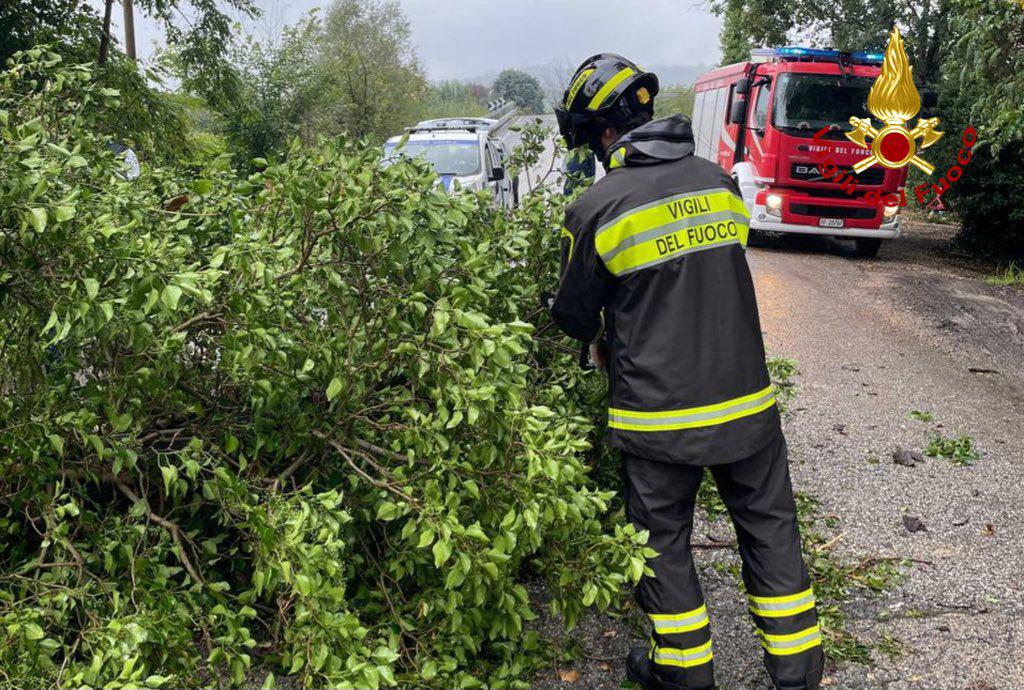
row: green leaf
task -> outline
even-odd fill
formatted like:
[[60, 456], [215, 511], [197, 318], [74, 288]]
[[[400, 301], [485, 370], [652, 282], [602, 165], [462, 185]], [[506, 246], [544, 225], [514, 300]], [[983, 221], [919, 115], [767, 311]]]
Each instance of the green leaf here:
[[60, 455], [64, 455], [64, 442], [63, 438], [55, 434], [48, 434], [47, 437], [53, 449]]
[[389, 501], [385, 501], [379, 505], [376, 516], [378, 520], [387, 521], [392, 520], [398, 516], [400, 512], [400, 509], [398, 505]]
[[262, 685], [262, 690], [273, 690], [276, 686], [276, 680], [274, 674], [269, 671]]
[[26, 623], [23, 627], [27, 640], [41, 640], [45, 635], [44, 630], [36, 623]]
[[94, 299], [97, 296], [99, 288], [99, 282], [94, 278], [85, 278], [83, 281], [87, 295], [90, 299]]
[[27, 216], [27, 222], [35, 228], [36, 232], [40, 233], [44, 232], [47, 225], [47, 209], [36, 207], [29, 209]]
[[109, 322], [113, 316], [113, 303], [109, 302], [102, 302], [99, 306], [105, 318], [105, 320]]
[[447, 540], [441, 539], [435, 543], [432, 550], [434, 557], [435, 567], [439, 567], [447, 561], [451, 554], [451, 548]]
[[340, 378], [335, 377], [330, 382], [326, 390], [326, 394], [328, 401], [332, 401], [336, 397], [343, 387], [343, 383]]
[[73, 155], [68, 159], [67, 163], [68, 167], [73, 168], [77, 168], [86, 166], [87, 162], [85, 158], [79, 155]]
[[72, 219], [76, 214], [76, 208], [72, 206], [57, 206], [54, 211], [55, 218], [57, 222], [62, 223]]
[[176, 482], [178, 476], [178, 472], [176, 468], [172, 466], [161, 466], [160, 470], [163, 478], [165, 493], [170, 494], [171, 485]]
[[181, 288], [175, 285], [169, 284], [162, 291], [160, 299], [165, 306], [172, 311], [176, 311], [178, 307], [179, 301], [182, 294]]

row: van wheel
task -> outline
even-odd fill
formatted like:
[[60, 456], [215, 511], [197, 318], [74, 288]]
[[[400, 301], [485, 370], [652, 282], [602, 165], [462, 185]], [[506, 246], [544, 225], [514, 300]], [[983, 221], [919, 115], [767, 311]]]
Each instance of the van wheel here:
[[876, 257], [882, 244], [882, 240], [874, 238], [855, 238], [855, 249], [857, 257], [866, 258], [871, 258]]

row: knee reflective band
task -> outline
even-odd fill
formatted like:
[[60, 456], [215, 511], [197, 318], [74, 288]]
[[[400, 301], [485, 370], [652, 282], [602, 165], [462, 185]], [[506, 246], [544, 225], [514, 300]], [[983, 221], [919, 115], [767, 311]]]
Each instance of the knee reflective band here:
[[745, 247], [749, 231], [749, 215], [742, 200], [730, 191], [722, 188], [713, 188], [694, 192], [689, 192], [658, 200], [631, 210], [600, 227], [595, 235], [595, 246], [608, 270], [615, 276], [621, 276], [668, 261], [685, 254], [737, 244]]
[[762, 646], [766, 649], [769, 654], [780, 656], [793, 655], [821, 645], [820, 625], [816, 624], [806, 629], [792, 634], [768, 634], [758, 630], [758, 635], [761, 639]]
[[[673, 410], [646, 412], [609, 408], [609, 427], [618, 429], [647, 432], [674, 430], [711, 426], [759, 413], [775, 404], [774, 387], [770, 386], [752, 394], [706, 406]], [[814, 606], [812, 594], [811, 606]]]
[[708, 626], [709, 622], [706, 606], [702, 605], [698, 608], [684, 613], [674, 614], [648, 614], [652, 621], [655, 632], [662, 635], [687, 632], [699, 629]]
[[815, 599], [812, 588], [808, 588], [802, 592], [793, 595], [777, 596], [760, 596], [748, 595], [750, 612], [756, 615], [769, 618], [776, 618], [792, 616], [815, 607]]
[[688, 668], [701, 665], [710, 662], [713, 657], [711, 645], [711, 640], [699, 646], [683, 649], [664, 647], [654, 647], [652, 655], [652, 662], [659, 664]]

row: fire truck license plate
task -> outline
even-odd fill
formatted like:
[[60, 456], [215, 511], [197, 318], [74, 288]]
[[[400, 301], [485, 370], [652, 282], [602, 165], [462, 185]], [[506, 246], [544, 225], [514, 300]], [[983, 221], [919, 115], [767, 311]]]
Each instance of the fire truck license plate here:
[[843, 219], [839, 218], [819, 218], [819, 226], [822, 227], [843, 228], [844, 223]]

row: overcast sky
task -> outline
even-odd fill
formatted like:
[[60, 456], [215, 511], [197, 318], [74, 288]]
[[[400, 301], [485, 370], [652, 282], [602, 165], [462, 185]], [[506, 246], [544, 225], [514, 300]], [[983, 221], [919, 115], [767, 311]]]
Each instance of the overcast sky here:
[[[719, 20], [705, 10], [700, 0], [517, 0], [400, 0], [410, 24], [415, 49], [431, 80], [455, 78], [464, 79], [491, 74], [506, 66], [545, 65], [556, 62], [576, 64], [593, 53], [605, 51], [619, 52], [645, 66], [659, 64], [676, 65], [717, 64], [719, 56], [718, 44]], [[299, 19], [307, 10], [330, 3], [323, 0], [255, 0], [265, 16], [244, 28], [261, 37]], [[141, 58], [152, 52], [152, 43], [163, 38], [153, 22], [136, 17], [137, 46]], [[118, 2], [114, 9], [115, 36], [121, 37], [121, 14]], [[102, 0], [89, 0], [92, 5], [102, 7]]]

